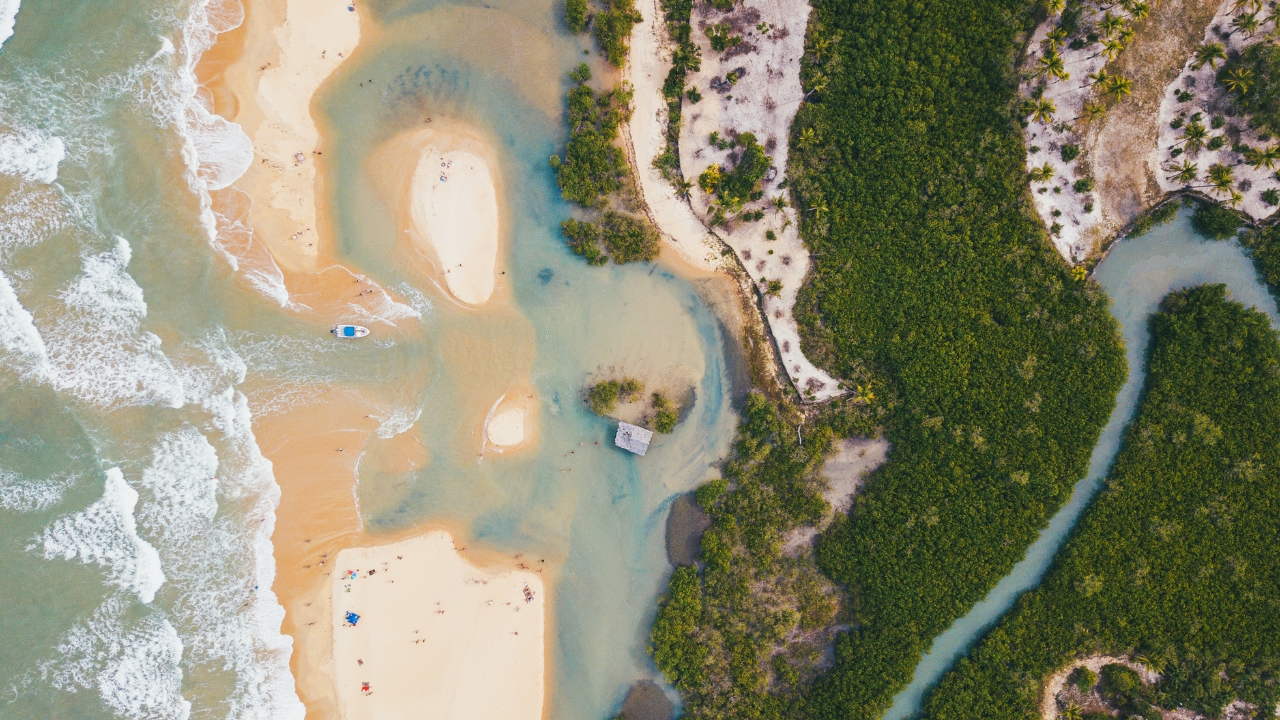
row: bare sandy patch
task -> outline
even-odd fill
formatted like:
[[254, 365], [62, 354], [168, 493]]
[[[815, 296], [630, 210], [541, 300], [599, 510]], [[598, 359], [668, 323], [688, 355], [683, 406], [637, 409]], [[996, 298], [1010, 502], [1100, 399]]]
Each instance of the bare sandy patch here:
[[851, 507], [854, 498], [863, 485], [867, 476], [886, 461], [891, 445], [885, 438], [848, 438], [838, 442], [825, 460], [821, 474], [828, 485], [823, 494], [830, 507], [830, 512], [815, 526], [798, 528], [790, 533], [784, 541], [783, 553], [794, 554], [810, 549], [816, 536], [829, 525], [836, 514], [847, 513]]
[[[337, 554], [331, 585], [335, 677], [342, 718], [427, 718], [433, 720], [477, 720], [491, 718], [538, 720], [544, 715], [544, 635], [546, 598], [541, 577], [535, 572], [516, 570], [493, 572], [472, 566], [460, 556], [450, 533], [439, 530], [389, 545], [346, 549]], [[354, 626], [347, 621], [348, 613], [359, 615]]]
[[522, 386], [506, 393], [494, 403], [485, 420], [484, 437], [486, 448], [501, 453], [527, 447], [536, 439], [537, 400], [532, 388], [528, 386]]
[[1074, 661], [1050, 676], [1044, 683], [1041, 698], [1041, 715], [1044, 720], [1057, 720], [1059, 716], [1057, 704], [1058, 695], [1064, 691], [1069, 676], [1078, 668], [1084, 667], [1095, 673], [1099, 673], [1104, 666], [1114, 664], [1124, 665], [1138, 673], [1144, 683], [1151, 684], [1159, 681], [1160, 676], [1144, 666], [1125, 657], [1095, 655]]

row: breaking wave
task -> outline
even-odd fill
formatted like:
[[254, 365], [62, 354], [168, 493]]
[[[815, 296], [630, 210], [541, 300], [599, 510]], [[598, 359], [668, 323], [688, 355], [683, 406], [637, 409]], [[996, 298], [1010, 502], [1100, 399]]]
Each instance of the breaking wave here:
[[20, 8], [20, 0], [0, 0], [0, 47], [13, 35], [16, 22], [16, 18]]
[[139, 497], [138, 493], [125, 482], [122, 471], [117, 467], [107, 470], [103, 497], [84, 510], [56, 521], [35, 540], [47, 560], [59, 557], [69, 561], [77, 559], [84, 563], [95, 563], [106, 568], [111, 583], [134, 592], [143, 603], [151, 603], [165, 579], [158, 552], [152, 545], [138, 536], [134, 513]]
[[[16, 175], [30, 181], [48, 184], [54, 182], [57, 178], [59, 164], [66, 158], [66, 148], [61, 138], [49, 136], [38, 131], [20, 131], [15, 133], [0, 135], [0, 174]], [[0, 35], [4, 27], [0, 24]], [[4, 20], [0, 14], [0, 23]], [[0, 13], [4, 10], [0, 6]]]

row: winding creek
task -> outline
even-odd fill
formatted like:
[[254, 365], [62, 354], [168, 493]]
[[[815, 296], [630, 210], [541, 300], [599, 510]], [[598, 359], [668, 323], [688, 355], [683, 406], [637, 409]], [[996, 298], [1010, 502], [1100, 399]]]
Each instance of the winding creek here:
[[1217, 242], [1200, 237], [1190, 226], [1190, 211], [1183, 209], [1172, 223], [1154, 229], [1144, 236], [1119, 240], [1093, 274], [1111, 299], [1111, 312], [1121, 325], [1130, 375], [1117, 396], [1116, 406], [1092, 454], [1087, 476], [1076, 484], [1069, 502], [1057, 513], [1013, 570], [980, 602], [936, 639], [917, 666], [911, 684], [896, 697], [884, 720], [902, 720], [918, 713], [928, 692], [951, 666], [1009, 609], [1020, 594], [1037, 585], [1099, 487], [1120, 448], [1124, 429], [1133, 415], [1143, 383], [1149, 318], [1169, 292], [1203, 284], [1225, 283], [1234, 300], [1268, 313], [1273, 326], [1280, 328], [1280, 312], [1242, 246], [1237, 241]]

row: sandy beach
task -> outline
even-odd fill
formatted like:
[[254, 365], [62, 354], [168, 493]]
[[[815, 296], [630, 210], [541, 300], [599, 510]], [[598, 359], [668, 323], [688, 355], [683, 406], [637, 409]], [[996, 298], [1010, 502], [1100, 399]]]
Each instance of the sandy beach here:
[[[546, 600], [540, 575], [527, 571], [490, 572], [472, 566], [460, 557], [451, 534], [441, 530], [389, 545], [347, 549], [337, 554], [331, 583], [335, 673], [340, 713], [343, 718], [426, 718], [442, 720], [541, 719], [544, 691], [544, 611]], [[348, 612], [359, 616], [354, 625], [348, 622]]]
[[535, 438], [538, 403], [537, 398], [531, 386], [522, 386], [506, 393], [495, 402], [486, 418], [484, 433], [486, 446], [498, 453], [509, 452], [530, 446]]

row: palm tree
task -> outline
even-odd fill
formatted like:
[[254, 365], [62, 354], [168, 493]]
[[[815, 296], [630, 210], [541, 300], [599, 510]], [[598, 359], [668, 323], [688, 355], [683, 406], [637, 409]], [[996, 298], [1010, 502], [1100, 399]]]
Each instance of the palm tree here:
[[1055, 173], [1054, 169], [1047, 161], [1042, 167], [1032, 168], [1029, 172], [1029, 177], [1032, 182], [1045, 182], [1051, 180]]
[[694, 183], [686, 179], [681, 178], [676, 181], [675, 186], [677, 196], [681, 198], [688, 198]]
[[1082, 113], [1080, 117], [1087, 122], [1091, 122], [1102, 118], [1106, 112], [1106, 108], [1104, 104], [1093, 102], [1085, 102], [1082, 108]]
[[1198, 166], [1188, 159], [1179, 164], [1176, 164], [1168, 168], [1175, 173], [1170, 179], [1185, 185], [1195, 181], [1198, 177]]
[[1082, 716], [1080, 706], [1074, 703], [1070, 703], [1062, 712], [1062, 713], [1058, 716], [1064, 720], [1081, 720]]
[[1150, 9], [1146, 2], [1136, 2], [1127, 8], [1134, 20], [1140, 20], [1144, 19], [1148, 16]]
[[1100, 69], [1095, 73], [1090, 73], [1087, 77], [1092, 80], [1094, 85], [1100, 85], [1106, 83], [1111, 76], [1106, 71], [1105, 67]]
[[1056, 50], [1066, 41], [1068, 34], [1066, 30], [1061, 27], [1056, 27], [1047, 33], [1046, 40], [1052, 50]]
[[1182, 139], [1185, 151], [1195, 156], [1205, 145], [1208, 139], [1208, 130], [1203, 124], [1197, 121], [1193, 121], [1184, 127]]
[[1252, 83], [1252, 72], [1250, 68], [1244, 67], [1237, 67], [1229, 70], [1225, 73], [1222, 82], [1230, 91], [1243, 95], [1247, 93]]
[[1056, 107], [1052, 100], [1042, 98], [1037, 102], [1033, 103], [1034, 107], [1032, 111], [1032, 116], [1035, 121], [1045, 124], [1049, 124], [1053, 120], [1053, 115], [1056, 111]]
[[773, 205], [775, 213], [780, 212], [788, 206], [786, 198], [782, 195], [777, 195], [771, 200], [771, 204]]
[[1227, 205], [1233, 207], [1238, 205], [1244, 198], [1242, 194], [1233, 190], [1229, 190], [1229, 195], [1226, 201]]
[[1209, 181], [1215, 191], [1225, 195], [1233, 192], [1231, 187], [1234, 182], [1234, 171], [1232, 167], [1220, 163], [1216, 163], [1209, 167]]
[[1234, 17], [1231, 24], [1234, 29], [1244, 33], [1249, 36], [1253, 36], [1258, 31], [1260, 24], [1255, 13], [1247, 13]]
[[1132, 80], [1118, 75], [1110, 77], [1105, 88], [1106, 92], [1110, 93], [1118, 100], [1132, 93]]
[[1104, 56], [1109, 60], [1114, 60], [1124, 49], [1124, 45], [1116, 40], [1106, 40], [1103, 45], [1103, 49], [1100, 54]]
[[1130, 26], [1127, 25], [1119, 32], [1118, 39], [1122, 45], [1127, 46], [1132, 40], [1135, 35], [1135, 30]]
[[822, 214], [823, 213], [829, 210], [826, 204], [822, 200], [818, 200], [809, 209], [813, 211], [816, 219], [820, 219]]
[[1038, 61], [1039, 70], [1036, 75], [1045, 75], [1054, 77], [1064, 81], [1069, 79], [1070, 75], [1065, 70], [1064, 62], [1059, 53], [1055, 50], [1051, 50]]
[[1243, 153], [1246, 163], [1256, 169], [1260, 168], [1265, 166], [1269, 170], [1274, 168], [1277, 162], [1280, 161], [1280, 145], [1273, 144], [1261, 149], [1249, 148]]
[[1046, 0], [1046, 6], [1051, 16], [1061, 13], [1065, 6], [1065, 0]]
[[868, 405], [875, 401], [875, 396], [873, 392], [871, 383], [870, 382], [866, 385], [856, 385], [856, 393], [855, 402], [861, 402]]
[[797, 140], [797, 145], [803, 148], [811, 145], [816, 141], [814, 128], [805, 128], [800, 134]]
[[1102, 33], [1103, 37], [1108, 38], [1122, 29], [1126, 24], [1124, 19], [1117, 16], [1113, 16], [1108, 10], [1098, 25], [1098, 29]]
[[1220, 41], [1200, 45], [1195, 52], [1195, 61], [1191, 68], [1198, 70], [1205, 64], [1210, 64], [1215, 70], [1217, 61], [1224, 61], [1227, 59], [1224, 45]]

